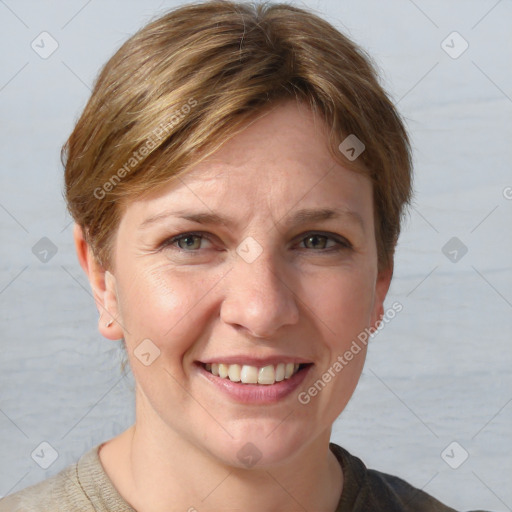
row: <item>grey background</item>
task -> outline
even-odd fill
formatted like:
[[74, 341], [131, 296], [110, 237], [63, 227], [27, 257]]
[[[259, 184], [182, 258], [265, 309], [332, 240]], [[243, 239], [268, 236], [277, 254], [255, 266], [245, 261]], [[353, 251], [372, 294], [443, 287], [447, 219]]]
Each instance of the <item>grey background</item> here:
[[[396, 474], [458, 509], [512, 510], [511, 461], [512, 404], [511, 347], [512, 317], [512, 191], [511, 152], [512, 128], [512, 1], [370, 0], [354, 1], [314, 0], [296, 4], [312, 7], [368, 50], [382, 70], [382, 79], [407, 121], [415, 149], [416, 198], [400, 240], [388, 305], [399, 300], [404, 310], [371, 342], [367, 364], [353, 399], [334, 426], [333, 439], [363, 459], [369, 467]], [[102, 339], [96, 329], [97, 315], [86, 281], [74, 255], [70, 222], [62, 197], [62, 170], [58, 153], [86, 101], [98, 69], [127, 37], [157, 14], [184, 2], [91, 0], [26, 1], [0, 0], [0, 231], [0, 319], [2, 331], [0, 357], [0, 497], [55, 474], [93, 446], [123, 430], [133, 422], [132, 378], [121, 374], [122, 353], [119, 344]], [[49, 32], [60, 46], [48, 59], [42, 59], [30, 46], [43, 30]], [[470, 44], [459, 58], [451, 58], [440, 45], [455, 30]], [[44, 471], [30, 455], [45, 440], [55, 449], [59, 457]], [[32, 248], [46, 236], [58, 251], [45, 262], [37, 258]], [[459, 443], [447, 458], [440, 455], [453, 441]], [[456, 470], [449, 466], [458, 462], [466, 451], [470, 457]], [[462, 48], [460, 40], [448, 41], [452, 52]], [[455, 247], [458, 251], [455, 263], [444, 254]], [[453, 247], [443, 248], [452, 237], [458, 238]], [[460, 258], [463, 243], [468, 252]]]

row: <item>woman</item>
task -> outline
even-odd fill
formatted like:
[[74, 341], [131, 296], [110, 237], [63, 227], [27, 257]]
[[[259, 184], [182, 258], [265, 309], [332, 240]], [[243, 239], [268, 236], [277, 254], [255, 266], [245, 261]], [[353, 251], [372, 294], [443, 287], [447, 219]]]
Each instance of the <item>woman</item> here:
[[0, 510], [147, 511], [367, 511], [446, 511], [453, 510], [396, 477], [366, 469], [361, 461], [330, 441], [331, 426], [349, 401], [363, 368], [367, 337], [385, 317], [384, 302], [393, 273], [393, 257], [403, 210], [411, 197], [411, 162], [408, 139], [401, 121], [363, 52], [328, 23], [299, 8], [282, 4], [260, 5], [213, 1], [182, 7], [149, 24], [123, 45], [102, 70], [90, 99], [64, 149], [66, 198], [76, 224], [74, 235], [79, 260], [89, 279], [99, 311], [99, 330], [107, 339], [124, 339], [136, 385], [136, 423], [129, 430], [86, 453], [77, 464], [48, 480], [2, 500]]

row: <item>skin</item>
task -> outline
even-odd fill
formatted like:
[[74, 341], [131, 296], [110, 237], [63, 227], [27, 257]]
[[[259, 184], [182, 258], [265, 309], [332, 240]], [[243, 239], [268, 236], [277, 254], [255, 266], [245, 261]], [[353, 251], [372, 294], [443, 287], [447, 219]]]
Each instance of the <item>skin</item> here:
[[[74, 229], [78, 257], [89, 278], [100, 313], [100, 333], [112, 340], [124, 337], [136, 385], [136, 425], [102, 446], [99, 459], [119, 492], [137, 511], [205, 510], [284, 511], [301, 510], [334, 511], [342, 491], [342, 470], [328, 447], [332, 425], [349, 401], [362, 371], [366, 349], [362, 349], [307, 406], [298, 402], [298, 393], [309, 388], [351, 344], [364, 329], [376, 325], [383, 314], [383, 302], [391, 281], [392, 268], [378, 272], [371, 183], [366, 177], [345, 168], [330, 157], [327, 144], [328, 127], [305, 106], [291, 100], [273, 106], [180, 180], [126, 206], [115, 238], [111, 270], [107, 271], [96, 262], [78, 227]], [[276, 404], [241, 404], [222, 393], [197, 370], [196, 362], [243, 354], [268, 357], [278, 354], [305, 359], [313, 364], [299, 388]], [[229, 227], [220, 223], [199, 224], [173, 214], [141, 227], [152, 216], [183, 210], [218, 214], [234, 220]], [[336, 218], [288, 224], [297, 210], [327, 208], [353, 212]], [[133, 351], [146, 338], [159, 348], [161, 354], [147, 367], [136, 358]], [[250, 235], [263, 250], [251, 264], [237, 254], [236, 248]], [[248, 469], [236, 455], [247, 442], [253, 443], [262, 455], [257, 464]], [[192, 231], [204, 233], [205, 238], [192, 238], [187, 243], [162, 243], [174, 236]], [[349, 242], [349, 246], [338, 244], [331, 234]], [[321, 233], [311, 240], [311, 231]]]

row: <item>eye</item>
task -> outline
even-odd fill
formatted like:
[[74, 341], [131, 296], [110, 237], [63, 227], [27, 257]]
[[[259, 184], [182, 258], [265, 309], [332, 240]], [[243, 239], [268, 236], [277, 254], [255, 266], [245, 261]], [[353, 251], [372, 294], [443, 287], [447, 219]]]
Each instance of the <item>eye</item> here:
[[306, 237], [302, 238], [300, 243], [304, 244], [303, 248], [312, 249], [316, 249], [320, 251], [340, 250], [347, 249], [351, 248], [351, 244], [346, 240], [338, 236], [319, 233], [309, 233]]
[[180, 238], [175, 241], [180, 249], [188, 249], [192, 250], [199, 249], [202, 241], [202, 237], [195, 235], [188, 235]]
[[[300, 239], [299, 243], [300, 249], [315, 249], [315, 252], [330, 252], [346, 250], [352, 248], [352, 244], [344, 238], [334, 234], [321, 233], [317, 232], [308, 233]], [[189, 233], [183, 233], [167, 239], [162, 242], [161, 247], [175, 249], [179, 251], [191, 253], [198, 252], [209, 247], [204, 245], [212, 242], [208, 238], [204, 233], [187, 232]]]
[[177, 249], [187, 252], [192, 252], [197, 251], [202, 248], [203, 242], [208, 240], [206, 238], [203, 234], [193, 233], [184, 233], [166, 240], [163, 242], [162, 246], [167, 247], [174, 247]]

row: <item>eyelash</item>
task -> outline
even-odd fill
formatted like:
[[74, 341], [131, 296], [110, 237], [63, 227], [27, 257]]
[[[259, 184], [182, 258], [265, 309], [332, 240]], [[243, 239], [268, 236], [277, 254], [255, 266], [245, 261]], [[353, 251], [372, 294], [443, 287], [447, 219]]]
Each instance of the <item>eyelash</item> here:
[[[312, 231], [301, 235], [299, 242], [300, 243], [310, 237], [315, 236], [325, 237], [329, 240], [336, 242], [337, 246], [323, 249], [310, 249], [316, 252], [323, 253], [344, 251], [353, 249], [352, 244], [344, 238], [335, 234], [316, 231]], [[186, 232], [172, 237], [165, 240], [160, 244], [160, 248], [164, 249], [170, 247], [184, 253], [198, 253], [200, 249], [189, 250], [183, 249], [174, 245], [181, 240], [191, 237], [197, 237], [211, 241], [207, 233], [201, 232]], [[309, 248], [301, 248], [305, 250]]]

